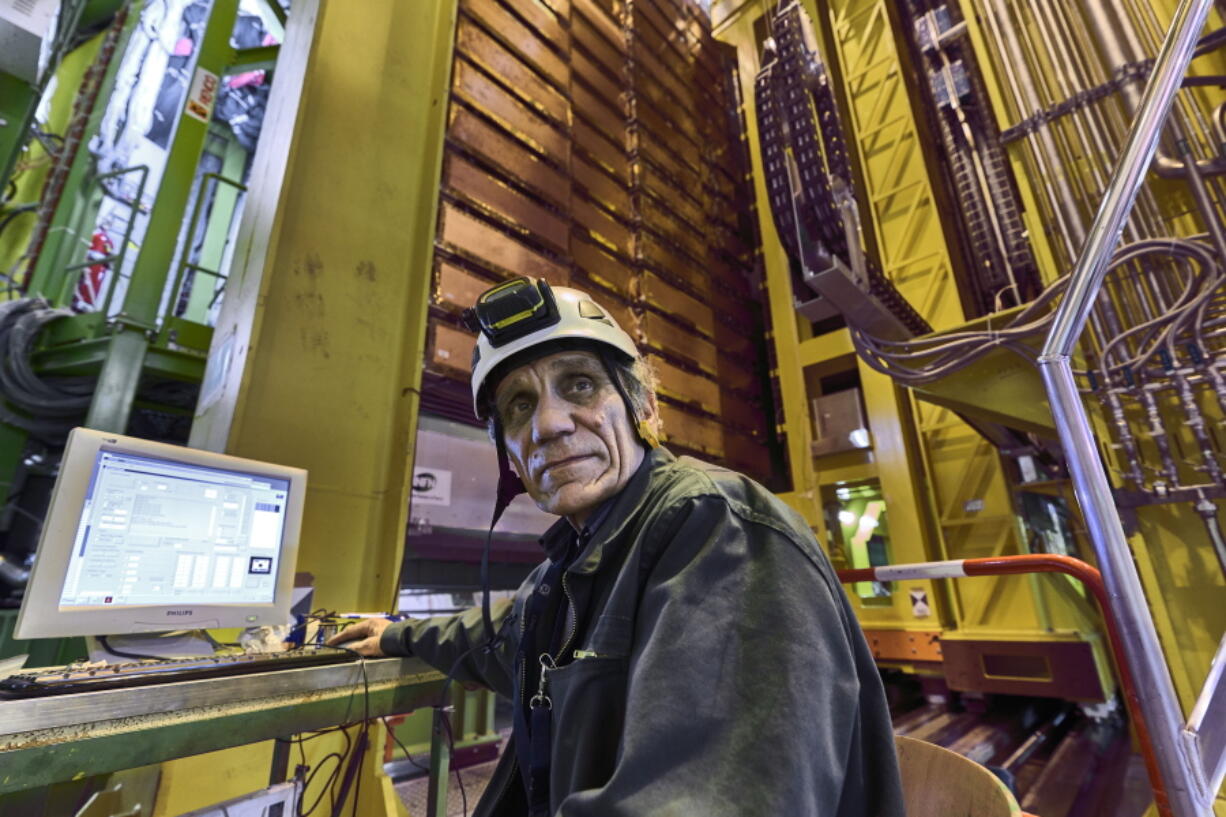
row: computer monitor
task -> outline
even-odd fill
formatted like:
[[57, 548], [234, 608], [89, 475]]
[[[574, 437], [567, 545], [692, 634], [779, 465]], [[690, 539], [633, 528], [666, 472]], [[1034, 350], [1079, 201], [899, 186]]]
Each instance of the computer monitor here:
[[69, 436], [15, 630], [16, 638], [104, 635], [281, 624], [288, 621], [307, 474], [302, 470], [77, 427]]

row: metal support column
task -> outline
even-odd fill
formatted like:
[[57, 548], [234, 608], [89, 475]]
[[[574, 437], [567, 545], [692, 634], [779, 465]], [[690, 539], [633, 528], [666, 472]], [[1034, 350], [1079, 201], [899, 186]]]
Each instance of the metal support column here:
[[[209, 122], [183, 112], [180, 117], [167, 157], [165, 169], [152, 208], [144, 239], [119, 311], [116, 317], [123, 329], [113, 339], [86, 422], [86, 426], [124, 433], [127, 425], [149, 341], [145, 331], [133, 331], [131, 327], [151, 330], [158, 324], [159, 312], [195, 173], [209, 128]], [[192, 75], [200, 78], [203, 72], [211, 73], [214, 90], [233, 53], [229, 44], [238, 10], [238, 0], [214, 0]]]
[[1213, 0], [1183, 0], [1173, 19], [1118, 164], [1086, 240], [1038, 363], [1051, 403], [1053, 415], [1068, 461], [1075, 489], [1125, 643], [1129, 667], [1137, 683], [1139, 701], [1151, 731], [1157, 765], [1169, 799], [1157, 804], [1162, 813], [1186, 817], [1209, 814], [1219, 779], [1207, 780], [1196, 750], [1184, 737], [1182, 712], [1115, 504], [1110, 483], [1072, 373], [1070, 358], [1101, 287], [1113, 251], [1157, 147], [1162, 128], [1196, 46]]
[[450, 716], [449, 707], [434, 707], [433, 712], [433, 720], [431, 736], [427, 806], [428, 817], [447, 817], [447, 782], [450, 766], [450, 742], [448, 738], [450, 728], [447, 720]]

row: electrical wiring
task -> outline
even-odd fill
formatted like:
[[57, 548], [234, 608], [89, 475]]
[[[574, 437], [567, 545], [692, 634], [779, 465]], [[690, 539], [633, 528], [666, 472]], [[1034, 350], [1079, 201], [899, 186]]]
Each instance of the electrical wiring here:
[[[857, 327], [851, 327], [851, 337], [859, 356], [872, 368], [905, 384], [914, 386], [931, 383], [968, 366], [998, 348], [1005, 348], [1032, 362], [1038, 358], [1034, 348], [1025, 342], [1050, 326], [1055, 316], [1054, 304], [1068, 286], [1067, 275], [1050, 284], [1040, 295], [1002, 327], [897, 341], [874, 337]], [[1123, 371], [1129, 371], [1145, 363], [1192, 325], [1197, 332], [1206, 308], [1222, 281], [1221, 264], [1211, 250], [1196, 238], [1145, 239], [1123, 247], [1115, 254], [1105, 274], [1110, 275], [1154, 254], [1190, 264], [1198, 270], [1181, 278], [1182, 290], [1171, 307], [1162, 314], [1115, 336], [1098, 352], [1095, 372], [1106, 382]], [[1117, 360], [1116, 349], [1129, 348], [1127, 359]], [[1087, 379], [1090, 371], [1074, 369], [1075, 373]]]

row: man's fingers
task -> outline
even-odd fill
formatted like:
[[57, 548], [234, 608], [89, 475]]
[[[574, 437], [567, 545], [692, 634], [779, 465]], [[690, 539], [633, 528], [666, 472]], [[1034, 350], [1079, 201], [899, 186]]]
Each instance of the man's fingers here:
[[[364, 639], [369, 636], [370, 626], [369, 620], [362, 620], [346, 628], [341, 630], [329, 638], [325, 643], [330, 646], [336, 646], [357, 639]], [[349, 646], [353, 649], [353, 644]]]

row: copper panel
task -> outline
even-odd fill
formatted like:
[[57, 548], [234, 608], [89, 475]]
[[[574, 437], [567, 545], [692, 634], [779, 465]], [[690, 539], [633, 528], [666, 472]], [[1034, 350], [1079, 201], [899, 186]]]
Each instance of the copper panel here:
[[757, 302], [741, 298], [719, 287], [711, 287], [709, 293], [709, 301], [724, 321], [747, 331], [752, 330], [758, 326], [760, 321], [760, 308]]
[[636, 234], [636, 258], [666, 278], [679, 282], [695, 292], [704, 292], [708, 289], [707, 272], [700, 264], [647, 230], [638, 230]]
[[472, 306], [480, 294], [493, 285], [489, 279], [479, 276], [448, 261], [439, 261], [437, 265], [436, 279], [433, 295], [434, 302], [453, 312], [458, 312]]
[[712, 375], [716, 374], [718, 355], [715, 346], [709, 341], [672, 322], [653, 312], [645, 312], [640, 323], [646, 345], [670, 355], [687, 360], [701, 370]]
[[453, 155], [446, 159], [442, 181], [445, 187], [487, 211], [494, 213], [530, 234], [564, 252], [568, 249], [569, 229], [568, 221], [548, 210], [489, 174], [457, 156]]
[[433, 319], [429, 320], [430, 335], [428, 360], [431, 368], [442, 371], [450, 375], [470, 376], [471, 371], [472, 352], [476, 344], [476, 337]]
[[464, 10], [472, 17], [480, 22], [539, 71], [549, 78], [559, 87], [565, 87], [569, 77], [569, 70], [565, 61], [539, 36], [495, 0], [464, 0]]
[[636, 181], [648, 192], [665, 203], [691, 224], [702, 225], [705, 221], [703, 205], [691, 197], [689, 193], [675, 184], [671, 178], [662, 173], [649, 162], [641, 161], [635, 164]]
[[680, 105], [675, 104], [663, 109], [658, 108], [645, 99], [637, 99], [634, 109], [635, 118], [644, 126], [658, 133], [684, 136], [687, 141], [683, 142], [678, 140], [678, 150], [688, 153], [692, 152], [700, 154], [701, 148], [698, 135], [692, 120]]
[[547, 155], [564, 165], [569, 157], [569, 143], [564, 133], [550, 126], [546, 121], [489, 79], [476, 68], [463, 60], [456, 60], [454, 64], [454, 89], [458, 95], [501, 124], [515, 135], [528, 141]]
[[582, 83], [576, 82], [571, 85], [573, 109], [576, 115], [582, 117], [599, 131], [610, 134], [621, 134], [625, 129], [628, 120], [623, 109], [608, 105], [598, 96], [590, 91]]
[[702, 193], [698, 164], [692, 164], [691, 159], [683, 159], [666, 147], [651, 130], [636, 126], [629, 131], [633, 148], [648, 157], [655, 165], [672, 178], [674, 182], [686, 189], [691, 189]]
[[646, 303], [677, 322], [691, 326], [707, 337], [713, 337], [715, 323], [714, 314], [709, 306], [690, 296], [648, 271], [643, 273], [640, 279], [642, 297]]
[[569, 120], [569, 106], [567, 99], [518, 58], [469, 20], [461, 18], [457, 27], [457, 50], [469, 59], [500, 78], [526, 102], [565, 128]]
[[757, 379], [753, 370], [737, 359], [726, 355], [720, 355], [718, 363], [718, 378], [721, 384], [729, 389], [743, 392], [752, 393], [757, 390]]
[[574, 263], [589, 279], [629, 300], [636, 299], [635, 284], [636, 272], [622, 261], [594, 243], [578, 236], [573, 236], [571, 244], [571, 256]]
[[556, 15], [561, 19], [568, 19], [571, 6], [570, 0], [542, 0], [546, 5], [553, 10]]
[[582, 51], [574, 50], [571, 55], [572, 61], [572, 84], [582, 81], [586, 84], [611, 107], [624, 110], [623, 81], [620, 74], [610, 74], [586, 56]]
[[680, 104], [692, 103], [692, 95], [690, 87], [661, 61], [662, 57], [641, 43], [635, 43], [630, 52], [632, 69], [631, 76], [632, 84], [636, 84], [640, 78], [645, 77], [655, 82], [665, 89]]
[[753, 339], [749, 337], [742, 332], [720, 321], [716, 321], [714, 327], [714, 340], [723, 357], [734, 355], [743, 360], [752, 360], [756, 352]]
[[443, 202], [440, 212], [439, 239], [445, 247], [475, 259], [494, 270], [511, 274], [544, 277], [554, 286], [567, 286], [570, 274], [566, 268], [536, 252], [492, 226], [460, 210], [449, 202]]
[[566, 176], [540, 159], [526, 147], [505, 133], [492, 126], [462, 106], [453, 105], [451, 111], [451, 123], [448, 130], [448, 138], [497, 165], [512, 177], [565, 209], [569, 207], [570, 183]]
[[625, 186], [630, 184], [630, 166], [629, 159], [623, 149], [612, 143], [584, 122], [577, 120], [572, 124], [572, 136], [575, 145], [581, 149], [595, 162], [619, 179]]
[[725, 429], [723, 440], [724, 450], [724, 457], [732, 467], [746, 472], [752, 477], [763, 479], [769, 478], [772, 468], [769, 452], [764, 443], [747, 436]]
[[1062, 698], [1067, 700], [1100, 701], [1105, 698], [1090, 644], [1083, 642], [1025, 642], [948, 640], [943, 643], [946, 679], [952, 690]]
[[641, 222], [642, 226], [669, 240], [678, 248], [688, 253], [697, 261], [701, 261], [706, 255], [706, 246], [702, 239], [687, 225], [674, 215], [658, 205], [652, 197], [644, 196], [639, 201]]
[[657, 390], [659, 394], [677, 402], [689, 404], [718, 417], [720, 413], [720, 390], [718, 384], [704, 376], [685, 371], [654, 354], [649, 354], [645, 357], [657, 373]]
[[575, 13], [572, 17], [572, 28], [576, 21], [584, 23], [605, 40], [610, 46], [623, 53], [625, 52], [625, 41], [621, 21], [622, 13], [618, 4], [603, 2], [599, 0], [573, 0], [572, 6]]
[[659, 404], [659, 413], [662, 423], [664, 437], [666, 444], [679, 446], [694, 451], [718, 457], [723, 455], [723, 429], [718, 423], [674, 406], [662, 400]]
[[572, 201], [572, 215], [577, 225], [585, 229], [599, 243], [628, 257], [632, 256], [633, 246], [633, 235], [630, 229], [601, 209], [581, 196], [576, 196]]
[[864, 635], [875, 659], [886, 661], [910, 662], [914, 661], [931, 662], [942, 662], [944, 658], [942, 652], [941, 631], [881, 630], [864, 629]]
[[605, 172], [576, 153], [572, 160], [572, 168], [573, 180], [584, 189], [588, 197], [625, 219], [631, 219], [633, 215], [630, 193], [614, 179]]
[[734, 294], [738, 297], [755, 301], [760, 301], [761, 297], [755, 285], [751, 282], [750, 275], [747, 270], [734, 261], [716, 253], [709, 253], [706, 265], [710, 272], [710, 279], [716, 286]]
[[569, 52], [569, 34], [563, 22], [552, 12], [546, 7], [537, 2], [517, 2], [511, 3], [516, 13], [538, 32], [545, 41], [553, 44], [556, 49], [563, 53]]
[[632, 20], [635, 35], [652, 34], [657, 42], [666, 42], [674, 52], [677, 58], [683, 60], [689, 57], [684, 43], [685, 35], [674, 19], [669, 19], [674, 15], [671, 9], [666, 13], [661, 4], [650, 0], [640, 0], [632, 6], [633, 15]]
[[722, 411], [721, 418], [725, 424], [758, 434], [764, 433], [766, 429], [766, 417], [762, 410], [738, 394], [726, 389], [721, 389], [721, 401]]

